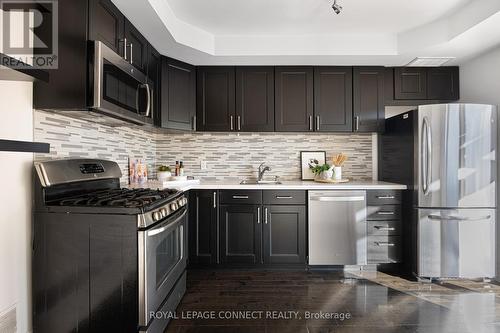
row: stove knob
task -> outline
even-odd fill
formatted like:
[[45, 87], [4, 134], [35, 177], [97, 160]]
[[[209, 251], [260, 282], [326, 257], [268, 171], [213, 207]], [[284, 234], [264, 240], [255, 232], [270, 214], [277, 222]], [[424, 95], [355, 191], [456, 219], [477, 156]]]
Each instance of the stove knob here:
[[171, 203], [170, 207], [172, 211], [173, 211], [177, 210], [178, 206], [177, 203], [173, 202], [175, 203]]
[[161, 208], [160, 211], [160, 212], [162, 216], [162, 217], [166, 217], [167, 215], [167, 210], [165, 208]]
[[179, 200], [179, 204], [181, 207], [186, 205], [187, 201], [187, 199], [183, 197], [184, 198], [180, 198]]
[[161, 218], [161, 214], [157, 211], [155, 211], [154, 213], [153, 211], [152, 218], [153, 216], [153, 221], [157, 221]]

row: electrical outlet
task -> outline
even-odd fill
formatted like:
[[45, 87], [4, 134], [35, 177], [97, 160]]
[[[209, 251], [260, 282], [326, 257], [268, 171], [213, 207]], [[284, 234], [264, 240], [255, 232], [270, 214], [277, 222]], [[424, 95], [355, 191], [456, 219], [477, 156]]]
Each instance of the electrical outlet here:
[[207, 168], [207, 161], [202, 161], [204, 160], [200, 161], [200, 169], [202, 170], [206, 170]]

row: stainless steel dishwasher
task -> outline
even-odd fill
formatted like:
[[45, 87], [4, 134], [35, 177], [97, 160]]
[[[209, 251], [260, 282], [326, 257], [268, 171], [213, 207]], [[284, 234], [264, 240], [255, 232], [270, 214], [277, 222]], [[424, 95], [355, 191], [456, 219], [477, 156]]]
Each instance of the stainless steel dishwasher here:
[[367, 265], [366, 216], [366, 191], [343, 191], [331, 190], [329, 191], [309, 191], [309, 217], [308, 221], [309, 229], [308, 235], [309, 245], [309, 265]]

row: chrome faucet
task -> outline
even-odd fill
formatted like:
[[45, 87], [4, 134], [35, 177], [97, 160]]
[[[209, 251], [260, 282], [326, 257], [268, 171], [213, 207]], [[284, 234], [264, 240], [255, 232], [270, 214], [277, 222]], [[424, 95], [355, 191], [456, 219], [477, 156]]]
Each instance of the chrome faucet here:
[[264, 162], [259, 165], [258, 177], [258, 181], [262, 181], [263, 179], [264, 173], [267, 171], [271, 171], [272, 169], [268, 166], [265, 165], [265, 162]]

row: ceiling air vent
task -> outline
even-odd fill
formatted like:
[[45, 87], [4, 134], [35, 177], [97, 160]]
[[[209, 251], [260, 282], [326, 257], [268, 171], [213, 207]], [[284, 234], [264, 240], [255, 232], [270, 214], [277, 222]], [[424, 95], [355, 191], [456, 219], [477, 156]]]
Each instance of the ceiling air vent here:
[[455, 57], [417, 57], [405, 66], [410, 67], [432, 67], [441, 66], [450, 61], [451, 60], [455, 59]]

